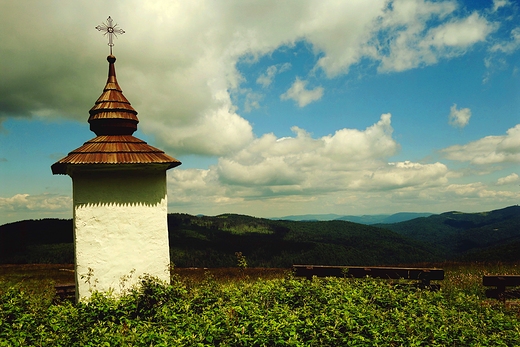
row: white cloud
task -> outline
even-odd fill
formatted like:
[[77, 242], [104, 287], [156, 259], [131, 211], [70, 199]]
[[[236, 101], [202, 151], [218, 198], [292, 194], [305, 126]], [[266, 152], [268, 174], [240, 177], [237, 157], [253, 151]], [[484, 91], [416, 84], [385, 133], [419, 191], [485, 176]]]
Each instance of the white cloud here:
[[257, 83], [262, 85], [265, 88], [269, 86], [272, 82], [277, 71], [277, 66], [273, 65], [267, 68], [266, 72], [258, 77], [256, 81]]
[[519, 181], [519, 177], [518, 174], [514, 173], [513, 173], [509, 175], [508, 176], [499, 178], [497, 182], [497, 185], [507, 185], [515, 183]]
[[518, 199], [520, 196], [520, 192], [508, 191], [509, 190], [502, 191], [498, 190], [498, 191], [489, 189], [487, 186], [480, 182], [474, 182], [476, 183], [464, 184], [454, 184], [448, 185], [445, 189], [445, 194], [453, 194], [460, 197], [478, 199], [497, 199], [497, 201], [503, 199], [507, 201], [514, 201], [514, 199]]
[[0, 211], [6, 212], [23, 210], [38, 211], [57, 211], [70, 210], [72, 205], [72, 199], [67, 196], [62, 196], [51, 194], [41, 194], [37, 195], [21, 194], [17, 194], [9, 198], [0, 197]]
[[517, 27], [511, 30], [511, 32], [510, 37], [511, 35], [511, 40], [507, 42], [501, 42], [497, 43], [492, 46], [488, 49], [492, 52], [502, 52], [508, 54], [510, 54], [520, 48], [520, 27]]
[[377, 45], [374, 39], [380, 29], [377, 22], [384, 15], [383, 11], [388, 1], [380, 0], [363, 0], [359, 1], [316, 1], [311, 7], [309, 16], [306, 20], [301, 22], [302, 35], [313, 47], [316, 53], [325, 53], [318, 61], [317, 66], [325, 71], [326, 75], [330, 77], [348, 73], [350, 67], [365, 58], [373, 59], [377, 58]]
[[506, 135], [498, 136], [488, 136], [465, 145], [457, 145], [446, 148], [441, 151], [447, 159], [459, 161], [467, 161], [474, 164], [483, 165], [501, 163], [520, 163], [520, 123], [514, 127], [508, 129]]
[[289, 89], [285, 93], [280, 96], [281, 100], [287, 100], [291, 99], [297, 102], [299, 107], [304, 107], [310, 103], [318, 100], [322, 97], [325, 89], [321, 87], [317, 87], [311, 90], [307, 89], [306, 88], [308, 82], [301, 80], [297, 77], [295, 81]]
[[450, 111], [449, 120], [449, 124], [455, 127], [464, 128], [469, 122], [471, 115], [471, 110], [468, 108], [457, 109], [457, 105], [455, 104], [451, 106]]
[[[175, 155], [192, 153], [206, 155], [226, 155], [241, 148], [252, 140], [251, 124], [239, 114], [230, 96], [245, 79], [236, 68], [239, 60], [249, 58], [252, 62], [281, 48], [293, 46], [297, 41], [305, 41], [320, 57], [314, 69], [322, 69], [328, 77], [348, 73], [350, 67], [365, 59], [375, 61], [381, 71], [401, 71], [461, 54], [477, 42], [483, 42], [494, 26], [475, 12], [463, 19], [455, 13], [457, 7], [454, 1], [397, 0], [390, 3], [384, 0], [320, 1], [281, 2], [272, 0], [215, 2], [210, 0], [142, 2], [138, 0], [106, 3], [100, 0], [47, 4], [21, 0], [14, 3], [4, 2], [0, 4], [0, 33], [1, 37], [0, 60], [9, 63], [0, 73], [0, 106], [0, 117], [21, 116], [62, 117], [86, 120], [85, 112], [101, 92], [107, 67], [100, 56], [108, 52], [104, 39], [92, 26], [106, 19], [102, 13], [110, 13], [126, 32], [117, 39], [114, 52], [118, 58], [117, 67], [120, 85], [142, 119], [139, 128], [157, 140], [157, 145]], [[321, 98], [324, 92], [323, 87], [306, 90], [305, 81], [298, 79], [284, 95], [284, 99], [293, 99], [302, 107]], [[264, 87], [269, 86], [277, 74], [288, 68], [288, 64], [269, 68], [256, 81]], [[260, 96], [252, 94], [243, 108], [247, 111], [260, 107]], [[74, 27], [75, 35], [63, 29]], [[380, 41], [379, 37], [389, 37], [389, 41]], [[25, 25], [19, 25], [20, 18], [24, 18]], [[47, 23], [62, 23], [58, 27]]]
[[322, 138], [325, 144], [324, 151], [326, 155], [339, 161], [348, 159], [350, 161], [354, 162], [358, 165], [365, 161], [370, 161], [377, 158], [385, 158], [394, 155], [400, 147], [392, 138], [393, 129], [391, 126], [391, 114], [383, 114], [378, 122], [372, 126], [362, 131], [355, 129], [344, 129], [338, 130], [333, 136], [329, 135]]
[[404, 162], [388, 163], [387, 158], [395, 154], [400, 147], [392, 138], [391, 116], [385, 113], [378, 122], [363, 131], [352, 129], [342, 129], [331, 135], [315, 138], [301, 128], [293, 127], [294, 137], [277, 138], [272, 134], [267, 134], [255, 140], [234, 155], [220, 158], [217, 165], [207, 170], [189, 170], [185, 172], [176, 168], [170, 175], [169, 188], [174, 190], [174, 199], [182, 199], [183, 191], [190, 190], [196, 195], [206, 196], [215, 202], [217, 196], [226, 197], [230, 200], [255, 198], [266, 199], [278, 199], [284, 196], [295, 196], [330, 195], [341, 191], [348, 192], [386, 191], [399, 189], [435, 186], [446, 183], [447, 167], [442, 163], [426, 164]]
[[453, 47], [457, 47], [464, 49], [478, 42], [484, 41], [490, 32], [494, 30], [494, 26], [484, 18], [475, 12], [466, 18], [461, 20], [455, 20], [439, 26], [430, 30], [422, 44], [428, 46], [432, 46], [438, 48]]
[[[490, 79], [494, 72], [507, 69], [509, 66], [508, 60], [504, 56], [510, 55], [517, 51], [520, 47], [520, 27], [515, 27], [517, 28], [512, 29], [510, 33], [511, 40], [502, 40], [495, 42], [492, 46], [488, 48], [489, 54], [484, 60], [484, 64], [487, 70], [483, 78], [483, 84], [486, 84]], [[512, 74], [515, 75], [518, 68], [517, 66], [512, 66]]]
[[[348, 73], [355, 64], [367, 61], [381, 72], [404, 71], [461, 55], [483, 42], [492, 54], [509, 53], [518, 49], [518, 28], [511, 31], [511, 41], [499, 42], [491, 35], [497, 26], [486, 11], [465, 14], [455, 1], [402, 0], [298, 1], [255, 0], [246, 2], [239, 0], [220, 2], [209, 0], [175, 1], [171, 0], [110, 2], [101, 0], [58, 2], [19, 1], [0, 1], [0, 61], [6, 62], [0, 72], [0, 122], [7, 117], [60, 117], [86, 121], [86, 112], [101, 93], [108, 67], [103, 57], [109, 52], [105, 39], [93, 28], [111, 14], [126, 32], [116, 40], [117, 69], [119, 82], [125, 94], [139, 113], [141, 129], [160, 147], [173, 155], [188, 154], [219, 156], [218, 164], [206, 170], [176, 168], [168, 173], [171, 202], [185, 205], [213, 203], [240, 206], [255, 197], [271, 204], [290, 201], [296, 204], [312, 201], [326, 208], [320, 194], [332, 197], [339, 203], [371, 207], [376, 201], [394, 199], [411, 201], [420, 194], [439, 200], [435, 188], [444, 185], [449, 171], [442, 163], [388, 162], [397, 153], [400, 145], [392, 138], [391, 115], [383, 115], [377, 123], [363, 130], [345, 128], [315, 139], [303, 129], [294, 126], [294, 137], [278, 138], [272, 134], [254, 135], [252, 124], [242, 116], [230, 95], [246, 92], [245, 112], [259, 107], [263, 97], [253, 90], [241, 90], [245, 79], [237, 68], [244, 59], [254, 63], [280, 49], [291, 48], [299, 41], [314, 51], [317, 61], [308, 73], [317, 79], [324, 74], [329, 78]], [[443, 152], [449, 159], [483, 163], [519, 163], [518, 132], [514, 127], [505, 136], [492, 136], [464, 145], [447, 148]], [[321, 87], [308, 89], [306, 76], [301, 76], [283, 96], [302, 107], [323, 97], [325, 90]], [[21, 195], [0, 200], [1, 208], [37, 208], [45, 204], [43, 197]], [[255, 82], [267, 89], [290, 64], [270, 66]], [[48, 197], [48, 206], [63, 206], [58, 198]], [[494, 1], [494, 10], [504, 8], [504, 1]]]
[[445, 183], [448, 181], [446, 176], [448, 172], [448, 168], [443, 163], [425, 164], [415, 163], [407, 161], [404, 162], [390, 163], [385, 167], [376, 170], [370, 178], [372, 187], [372, 189], [380, 190], [393, 189], [398, 189], [408, 187], [412, 187], [416, 188], [420, 187], [437, 186]]
[[[454, 17], [446, 22], [445, 17], [452, 15], [456, 8], [456, 3], [448, 1], [444, 2], [410, 1], [394, 1], [391, 11], [387, 10], [381, 21], [382, 25], [390, 38], [388, 47], [383, 43], [380, 55], [381, 63], [379, 70], [383, 72], [392, 71], [403, 71], [425, 65], [431, 65], [437, 63], [440, 59], [454, 57], [464, 54], [468, 48], [477, 43], [485, 41], [489, 34], [496, 29], [494, 24], [489, 22], [476, 12], [465, 18]], [[437, 26], [431, 27], [426, 24], [432, 21], [440, 21]]]
[[[289, 205], [293, 209], [299, 206], [317, 211], [330, 212], [332, 208], [346, 208], [353, 212], [357, 209], [374, 211], [378, 208], [388, 208], [387, 201], [392, 201], [398, 210], [414, 210], [415, 204], [420, 200], [422, 211], [430, 205], [434, 210], [443, 211], [458, 205], [478, 211], [492, 208], [499, 202], [505, 206], [515, 203], [520, 196], [520, 191], [498, 190], [481, 182], [454, 184], [450, 183], [450, 178], [464, 179], [452, 173], [444, 163], [392, 162], [388, 160], [398, 152], [400, 146], [392, 137], [391, 114], [383, 114], [378, 122], [363, 130], [351, 129], [341, 129], [330, 135], [315, 138], [303, 129], [293, 126], [294, 136], [278, 138], [273, 134], [267, 134], [255, 139], [235, 154], [220, 158], [217, 164], [206, 170], [188, 170], [176, 169], [169, 173], [169, 193], [170, 205], [174, 209], [201, 211], [208, 214], [230, 210], [239, 213], [272, 215], [279, 205], [279, 216]], [[507, 135], [487, 138], [445, 151], [446, 156], [463, 160], [494, 160], [493, 157], [481, 158], [483, 152], [495, 151], [503, 156], [507, 152], [514, 154], [520, 147], [515, 143], [520, 126], [508, 130]], [[515, 173], [498, 180], [497, 186], [515, 183], [519, 179]], [[506, 162], [512, 158], [501, 158]]]
[[420, 200], [424, 209], [424, 201], [430, 201], [432, 205], [443, 199], [439, 192], [447, 183], [449, 169], [442, 163], [425, 164], [410, 162], [388, 162], [388, 158], [396, 154], [400, 146], [392, 139], [391, 115], [383, 114], [379, 121], [364, 130], [340, 129], [331, 135], [315, 138], [301, 128], [293, 127], [294, 136], [278, 138], [273, 134], [266, 134], [256, 139], [240, 151], [232, 155], [220, 158], [217, 164], [205, 170], [175, 168], [168, 173], [169, 206], [171, 210], [192, 213], [219, 214], [228, 211], [253, 215], [274, 216], [293, 214], [295, 210], [304, 213], [323, 213], [351, 211], [388, 211], [388, 201], [392, 201], [397, 211], [402, 210], [414, 211], [419, 206], [415, 203]]
[[261, 107], [259, 102], [263, 99], [263, 95], [259, 93], [254, 92], [250, 90], [247, 90], [245, 99], [244, 104], [244, 112], [248, 113], [255, 109], [259, 109]]
[[256, 83], [262, 85], [263, 88], [266, 88], [270, 86], [274, 79], [277, 73], [278, 74], [284, 72], [290, 69], [292, 64], [288, 63], [283, 63], [285, 64], [273, 65], [269, 66], [266, 70], [266, 72], [262, 74], [257, 78]]
[[253, 139], [252, 128], [249, 122], [234, 112], [231, 112], [225, 107], [218, 110], [210, 111], [202, 117], [195, 118], [194, 121], [187, 124], [180, 124], [176, 126], [174, 131], [160, 120], [148, 121], [147, 130], [152, 131], [160, 142], [167, 146], [177, 149], [177, 153], [192, 153], [204, 155], [214, 155], [218, 156], [233, 152], [241, 148]]
[[492, 11], [495, 12], [499, 9], [503, 7], [509, 6], [510, 4], [511, 3], [507, 0], [494, 0], [493, 3], [493, 7]]

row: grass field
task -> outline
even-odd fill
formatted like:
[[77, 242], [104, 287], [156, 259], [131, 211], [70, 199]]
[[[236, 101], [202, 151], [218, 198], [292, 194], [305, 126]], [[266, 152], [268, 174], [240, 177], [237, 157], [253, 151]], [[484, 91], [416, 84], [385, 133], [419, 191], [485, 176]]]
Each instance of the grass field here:
[[53, 284], [73, 281], [72, 265], [44, 265], [0, 266], [0, 346], [300, 346], [520, 346], [520, 312], [515, 300], [505, 304], [496, 300], [486, 299], [481, 281], [484, 274], [520, 274], [520, 266], [512, 264], [447, 264], [415, 264], [415, 266], [437, 266], [445, 269], [445, 280], [437, 282], [441, 284], [441, 291], [435, 292], [408, 287], [395, 287], [385, 280], [332, 278], [309, 281], [293, 278], [289, 269], [174, 269], [171, 285], [162, 284], [152, 279], [144, 278], [140, 289], [129, 290], [124, 297], [117, 299], [95, 294], [90, 303], [53, 302]]

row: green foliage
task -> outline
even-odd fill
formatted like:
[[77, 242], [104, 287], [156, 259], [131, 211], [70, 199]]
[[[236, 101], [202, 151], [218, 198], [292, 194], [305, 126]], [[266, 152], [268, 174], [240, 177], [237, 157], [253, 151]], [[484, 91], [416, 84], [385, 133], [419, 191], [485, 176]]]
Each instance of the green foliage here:
[[74, 304], [67, 302], [54, 304], [47, 298], [42, 299], [23, 290], [18, 286], [7, 288], [0, 286], [0, 346], [377, 346], [464, 346], [468, 345], [495, 346], [514, 346], [520, 344], [520, 322], [516, 311], [506, 308], [499, 302], [483, 300], [480, 292], [453, 281], [466, 271], [468, 275], [464, 280], [473, 283], [483, 269], [470, 267], [453, 271], [454, 277], [445, 279], [454, 285], [438, 292], [425, 291], [409, 286], [393, 286], [388, 281], [371, 279], [326, 278], [309, 281], [287, 277], [268, 280], [254, 280], [248, 279], [222, 282], [209, 273], [199, 282], [191, 282], [174, 274], [171, 284], [163, 283], [149, 277], [143, 277], [139, 286], [132, 289], [120, 299], [95, 292], [89, 302]]
[[237, 264], [240, 269], [243, 270], [247, 269], [248, 266], [246, 257], [241, 253], [243, 252], [236, 252], [235, 255], [237, 259]]

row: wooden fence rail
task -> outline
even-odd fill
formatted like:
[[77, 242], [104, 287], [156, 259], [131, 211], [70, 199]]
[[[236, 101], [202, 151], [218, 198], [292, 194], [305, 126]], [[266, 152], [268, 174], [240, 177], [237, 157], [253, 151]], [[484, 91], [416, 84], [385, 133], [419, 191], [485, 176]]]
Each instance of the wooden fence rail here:
[[390, 267], [365, 267], [343, 266], [300, 265], [293, 265], [293, 270], [296, 277], [305, 277], [311, 280], [313, 276], [320, 277], [340, 277], [363, 278], [368, 277], [386, 279], [394, 279], [417, 280], [421, 287], [429, 287], [432, 289], [440, 289], [440, 284], [431, 285], [430, 281], [435, 280], [444, 280], [444, 270], [435, 268], [412, 268]]

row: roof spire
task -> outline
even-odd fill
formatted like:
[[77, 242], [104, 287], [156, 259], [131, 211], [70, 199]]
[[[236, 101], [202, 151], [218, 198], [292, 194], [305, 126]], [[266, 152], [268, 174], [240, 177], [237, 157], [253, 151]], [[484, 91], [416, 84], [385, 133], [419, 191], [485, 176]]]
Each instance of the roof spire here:
[[111, 17], [109, 16], [106, 23], [96, 26], [96, 29], [104, 32], [104, 35], [108, 35], [109, 40], [110, 54], [107, 58], [109, 65], [108, 78], [103, 92], [89, 112], [90, 116], [88, 121], [90, 124], [90, 129], [98, 135], [131, 135], [137, 128], [138, 119], [137, 113], [130, 104], [130, 103], [124, 96], [116, 78], [115, 65], [116, 57], [112, 55], [113, 37], [125, 33], [124, 30], [117, 28], [117, 24], [114, 25]]
[[109, 40], [108, 44], [110, 48], [110, 55], [112, 55], [112, 48], [114, 45], [113, 41], [113, 37], [114, 35], [117, 39], [117, 34], [124, 34], [125, 32], [123, 29], [117, 28], [118, 24], [113, 25], [113, 21], [110, 16], [109, 16], [106, 23], [102, 23], [102, 24], [95, 27], [98, 31], [103, 31], [104, 35], [108, 35]]
[[116, 56], [110, 55], [106, 58], [109, 63], [108, 79], [101, 95], [97, 100], [89, 112], [90, 116], [88, 120], [90, 124], [90, 129], [98, 135], [131, 135], [137, 128], [138, 119], [137, 112], [123, 94], [121, 88], [118, 83], [116, 77], [115, 66]]
[[109, 64], [107, 81], [102, 93], [96, 101], [94, 106], [88, 111], [90, 115], [88, 121], [90, 128], [97, 136], [72, 152], [51, 166], [53, 174], [65, 174], [74, 175], [76, 171], [115, 168], [127, 169], [160, 168], [167, 170], [182, 164], [178, 160], [167, 155], [161, 150], [151, 146], [132, 135], [137, 129], [138, 120], [137, 112], [123, 94], [116, 78], [115, 65], [116, 57], [112, 55], [113, 37], [117, 34], [124, 34], [123, 30], [117, 28], [117, 24], [113, 25], [111, 17], [108, 17], [107, 23], [95, 27], [100, 31], [104, 31], [109, 38], [110, 55], [106, 58]]

